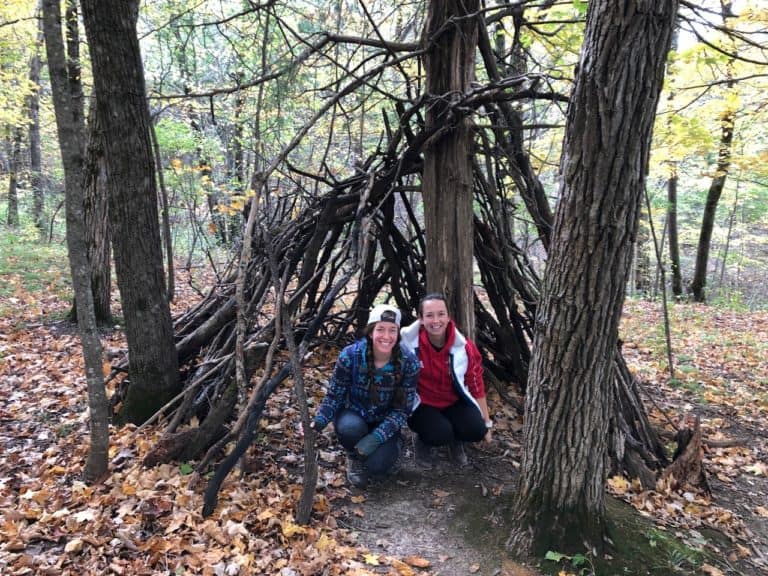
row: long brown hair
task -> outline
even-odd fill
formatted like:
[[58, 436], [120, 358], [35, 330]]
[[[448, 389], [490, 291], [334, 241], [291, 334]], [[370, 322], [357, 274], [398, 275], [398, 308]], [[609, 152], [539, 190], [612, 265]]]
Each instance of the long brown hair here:
[[[390, 360], [393, 364], [394, 391], [392, 403], [394, 407], [400, 409], [405, 408], [406, 403], [405, 390], [401, 384], [402, 368], [402, 350], [400, 345], [401, 337], [399, 331], [397, 339], [392, 351]], [[365, 331], [365, 335], [367, 342], [366, 354], [367, 372], [367, 382], [369, 390], [369, 399], [372, 405], [376, 406], [379, 405], [379, 394], [380, 388], [377, 384], [374, 376], [375, 368], [373, 352], [373, 347], [372, 334], [377, 323], [373, 323], [366, 326]]]

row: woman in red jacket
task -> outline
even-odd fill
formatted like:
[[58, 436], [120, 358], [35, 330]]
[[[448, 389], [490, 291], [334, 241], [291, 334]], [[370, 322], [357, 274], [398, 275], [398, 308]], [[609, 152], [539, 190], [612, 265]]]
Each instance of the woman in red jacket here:
[[403, 347], [417, 355], [421, 363], [417, 387], [418, 396], [415, 410], [408, 422], [409, 427], [417, 434], [415, 449], [417, 462], [427, 466], [432, 466], [432, 447], [448, 445], [451, 458], [457, 465], [464, 465], [468, 462], [463, 446], [463, 442], [478, 442], [484, 439], [490, 440], [490, 429], [492, 425], [489, 415], [483, 379], [482, 357], [474, 343], [458, 331], [448, 312], [445, 297], [439, 293], [430, 293], [419, 302], [418, 321], [400, 330]]

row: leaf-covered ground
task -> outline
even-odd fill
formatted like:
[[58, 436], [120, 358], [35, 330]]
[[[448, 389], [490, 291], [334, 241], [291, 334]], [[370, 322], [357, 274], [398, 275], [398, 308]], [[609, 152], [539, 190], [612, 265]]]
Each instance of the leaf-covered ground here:
[[[61, 269], [51, 266], [48, 290], [5, 261], [0, 300], [0, 574], [279, 574], [285, 576], [323, 574], [536, 574], [540, 570], [573, 575], [584, 566], [544, 561], [538, 570], [521, 566], [504, 557], [505, 511], [514, 488], [521, 423], [514, 410], [491, 397], [497, 427], [493, 443], [470, 451], [471, 466], [459, 471], [443, 461], [435, 471], [419, 470], [408, 453], [399, 474], [362, 492], [346, 489], [342, 455], [327, 437], [320, 439], [320, 477], [312, 524], [303, 528], [292, 520], [301, 485], [301, 438], [298, 411], [292, 407], [290, 390], [285, 386], [269, 402], [257, 441], [242, 468], [232, 473], [223, 488], [215, 515], [204, 521], [200, 487], [189, 485], [194, 462], [143, 468], [140, 461], [163, 427], [111, 429], [110, 476], [102, 485], [86, 486], [80, 479], [87, 449], [87, 403], [79, 341], [64, 318], [68, 305], [62, 294]], [[608, 489], [657, 523], [642, 536], [669, 556], [663, 565], [687, 574], [768, 573], [768, 449], [764, 430], [768, 409], [768, 315], [677, 305], [672, 311], [676, 379], [669, 380], [658, 303], [629, 302], [622, 330], [628, 362], [643, 381], [655, 423], [669, 431], [687, 417], [700, 414], [709, 446], [704, 454], [713, 497], [693, 491], [641, 491], [635, 482], [618, 476], [608, 479]], [[316, 402], [333, 360], [332, 352], [318, 351], [310, 359], [305, 373]], [[182, 277], [176, 309], [184, 309], [196, 296]], [[123, 344], [119, 329], [103, 335], [106, 350], [120, 350]], [[661, 547], [670, 538], [681, 544], [675, 548]], [[712, 538], [709, 528], [715, 528], [725, 536]]]

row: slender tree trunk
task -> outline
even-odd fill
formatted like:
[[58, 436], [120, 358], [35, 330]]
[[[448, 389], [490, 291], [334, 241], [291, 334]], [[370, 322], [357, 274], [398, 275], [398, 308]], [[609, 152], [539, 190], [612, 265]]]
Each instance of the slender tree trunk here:
[[716, 175], [710, 184], [703, 214], [693, 278], [689, 288], [695, 302], [705, 302], [706, 298], [705, 290], [707, 277], [709, 253], [711, 248], [711, 243], [717, 209], [724, 187], [730, 165], [731, 148], [733, 133], [734, 112], [728, 111], [721, 117], [721, 136]]
[[168, 193], [165, 184], [161, 153], [156, 133], [155, 125], [152, 121], [150, 124], [150, 133], [153, 153], [157, 166], [158, 185], [159, 185], [162, 222], [162, 229], [163, 243], [165, 250], [167, 282], [167, 295], [170, 303], [173, 301], [175, 294], [175, 277], [173, 245], [170, 221]]
[[[244, 128], [243, 112], [245, 108], [245, 96], [244, 92], [238, 92], [236, 97], [233, 122], [234, 122], [232, 149], [233, 161], [232, 172], [235, 188], [237, 194], [244, 194], [245, 175]], [[242, 212], [238, 210], [238, 213], [228, 215], [228, 237], [232, 243], [237, 243], [240, 239], [243, 221]], [[238, 81], [242, 81], [242, 73], [238, 73]]]
[[67, 239], [72, 277], [77, 299], [81, 304], [78, 308], [78, 327], [83, 348], [90, 414], [91, 444], [85, 469], [85, 479], [91, 483], [106, 475], [108, 468], [108, 404], [103, 381], [101, 346], [96, 326], [91, 294], [89, 268], [85, 240], [82, 183], [82, 146], [78, 141], [79, 134], [75, 125], [65, 63], [64, 45], [61, 33], [61, 14], [58, 0], [43, 0], [43, 21], [49, 71], [51, 81], [59, 140], [65, 176]]
[[603, 489], [607, 470], [609, 420], [613, 404], [611, 377], [620, 317], [649, 156], [653, 122], [678, 5], [677, 1], [651, 2], [644, 0], [595, 0], [589, 4], [585, 36], [568, 114], [561, 162], [562, 184], [541, 300], [537, 313], [533, 357], [526, 398], [526, 416], [520, 481], [513, 512], [513, 528], [507, 545], [516, 552], [542, 554], [548, 550], [604, 549], [607, 526]]
[[680, 263], [680, 258], [679, 241], [677, 219], [677, 190], [678, 178], [676, 166], [673, 164], [671, 173], [667, 183], [668, 202], [667, 211], [667, 223], [669, 239], [669, 253], [672, 277], [672, 290], [675, 298], [680, 298], [683, 294], [683, 287]]
[[80, 61], [80, 47], [78, 7], [77, 0], [66, 0], [65, 23], [66, 48], [67, 54], [67, 73], [72, 103], [72, 111], [75, 127], [78, 132], [80, 145], [86, 146], [85, 118], [84, 113], [85, 108], [82, 81], [82, 69]]
[[[680, 299], [683, 295], [683, 285], [681, 272], [678, 227], [677, 220], [677, 193], [678, 181], [677, 160], [668, 161], [669, 174], [667, 182], [667, 215], [666, 226], [669, 237], [669, 251], [672, 291], [675, 299]], [[677, 51], [679, 32], [676, 28], [672, 39], [671, 50]], [[667, 97], [671, 103], [674, 99], [675, 93], [672, 89]], [[671, 129], [672, 118], [671, 113], [666, 120]]]
[[33, 195], [32, 210], [32, 218], [42, 238], [45, 230], [44, 209], [44, 196], [42, 184], [41, 151], [39, 105], [40, 107], [40, 95], [39, 91], [41, 63], [40, 54], [40, 48], [43, 42], [42, 20], [40, 18], [38, 36], [34, 52], [30, 65], [30, 73], [29, 78], [33, 88], [27, 100], [27, 106], [29, 118], [29, 130], [28, 134], [30, 161], [29, 170], [29, 183]]
[[96, 0], [82, 0], [82, 10], [91, 55], [98, 114], [109, 137], [105, 142], [109, 199], [109, 216], [112, 229], [116, 275], [122, 301], [129, 354], [129, 389], [120, 413], [121, 419], [137, 423], [144, 421], [178, 392], [178, 366], [164, 276], [157, 206], [157, 192], [149, 130], [149, 118], [141, 57], [136, 31], [138, 1], [107, 3]]
[[651, 215], [642, 210], [639, 215], [639, 223], [637, 237], [635, 243], [635, 253], [633, 270], [634, 280], [633, 290], [642, 294], [651, 294], [651, 280], [652, 282], [650, 255], [648, 248], [649, 241], [650, 219]]
[[85, 215], [86, 239], [96, 320], [97, 324], [107, 326], [113, 323], [111, 312], [111, 245], [112, 241], [108, 213], [107, 169], [105, 154], [105, 134], [103, 124], [99, 117], [97, 106], [93, 101], [89, 110], [89, 117], [83, 174], [83, 180], [85, 199]]
[[719, 281], [719, 285], [722, 289], [725, 280], [727, 263], [732, 235], [735, 221], [736, 214], [738, 207], [740, 187], [740, 178], [738, 178], [736, 184], [736, 190], [733, 205], [728, 222], [728, 230], [725, 245], [723, 251], [722, 261]]
[[[469, 335], [474, 333], [473, 264], [473, 181], [471, 157], [472, 142], [471, 121], [465, 118], [454, 130], [439, 133], [425, 148], [422, 187], [425, 218], [427, 277], [427, 291], [441, 291], [446, 295], [449, 308], [460, 329]], [[479, 11], [480, 0], [430, 0], [422, 41], [426, 46], [433, 45], [424, 59], [427, 97], [431, 100], [426, 117], [427, 127], [438, 125], [445, 120], [443, 116], [447, 103], [466, 92], [474, 77], [475, 55], [478, 34], [476, 17], [466, 17]]]
[[[688, 290], [692, 294], [694, 302], [706, 302], [705, 290], [708, 272], [708, 261], [717, 208], [723, 191], [730, 167], [735, 118], [735, 111], [730, 104], [726, 104], [726, 108], [721, 115], [720, 119], [721, 133], [716, 171], [708, 190], [700, 232], [693, 278]], [[721, 2], [721, 9], [723, 25], [727, 27], [727, 19], [732, 16], [730, 2]], [[733, 58], [726, 63], [727, 84], [729, 89], [733, 86]]]
[[11, 131], [11, 152], [9, 160], [8, 208], [7, 213], [7, 225], [12, 228], [19, 227], [18, 190], [18, 181], [21, 170], [21, 142], [23, 135], [21, 127], [14, 127]]

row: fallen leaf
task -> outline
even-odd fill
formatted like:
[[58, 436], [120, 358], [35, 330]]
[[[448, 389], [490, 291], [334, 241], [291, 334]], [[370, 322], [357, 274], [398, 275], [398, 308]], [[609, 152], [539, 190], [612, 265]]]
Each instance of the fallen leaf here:
[[744, 467], [744, 470], [753, 474], [756, 475], [768, 476], [768, 465], [761, 462], [756, 462], [749, 466]]
[[406, 563], [396, 559], [394, 559], [391, 564], [399, 576], [415, 576], [415, 571]]
[[762, 506], [756, 506], [755, 511], [759, 516], [763, 517], [768, 518], [768, 508], [766, 508]]
[[296, 534], [304, 534], [307, 529], [289, 520], [284, 520], [286, 521], [281, 522], [281, 530], [284, 536], [288, 537], [292, 537]]
[[82, 539], [76, 538], [66, 543], [65, 548], [65, 552], [70, 553], [75, 553], [80, 552], [83, 548], [84, 543]]
[[410, 556], [403, 558], [403, 561], [409, 565], [419, 568], [426, 568], [430, 566], [430, 561], [424, 558], [416, 556]]
[[608, 479], [607, 483], [614, 493], [621, 495], [626, 494], [630, 488], [630, 484], [627, 479], [620, 475], [616, 475]]
[[700, 570], [704, 573], [710, 576], [724, 576], [724, 573], [719, 569], [706, 563], [705, 563], [700, 566]]

